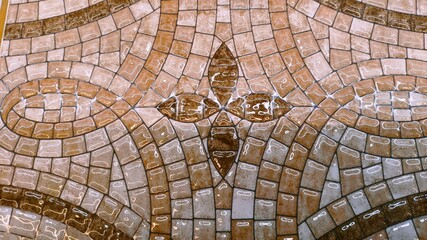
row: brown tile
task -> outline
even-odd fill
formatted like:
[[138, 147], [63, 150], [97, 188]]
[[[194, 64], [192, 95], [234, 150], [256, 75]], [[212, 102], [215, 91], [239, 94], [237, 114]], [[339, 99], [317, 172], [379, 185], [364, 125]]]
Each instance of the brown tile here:
[[56, 17], [50, 18], [43, 20], [43, 30], [44, 34], [50, 34], [60, 32], [65, 30], [65, 17], [63, 16], [60, 16]]
[[5, 28], [5, 34], [4, 38], [7, 39], [16, 39], [21, 38], [22, 34], [22, 30], [23, 26], [22, 24], [7, 24]]
[[358, 221], [361, 227], [365, 233], [366, 235], [370, 235], [382, 229], [386, 228], [387, 224], [383, 221], [384, 217], [384, 212], [380, 209], [376, 208], [378, 209], [373, 209], [358, 217]]
[[87, 14], [86, 9], [81, 9], [83, 10], [76, 11], [65, 15], [65, 23], [66, 29], [69, 29], [79, 27], [87, 23], [88, 23], [88, 18]]
[[21, 200], [20, 204], [20, 208], [25, 211], [29, 211], [35, 213], [41, 214], [46, 200], [46, 195], [41, 193], [33, 192], [34, 191], [25, 190], [23, 193], [23, 197]]
[[232, 238], [233, 240], [244, 239], [251, 240], [249, 239], [254, 239], [253, 232], [254, 231], [253, 228], [254, 228], [253, 224], [253, 220], [232, 220]]
[[43, 22], [41, 21], [32, 21], [34, 22], [30, 22], [23, 24], [22, 33], [22, 37], [25, 38], [37, 37], [42, 35], [43, 33]]
[[98, 3], [91, 6], [87, 8], [87, 11], [88, 21], [95, 21], [107, 16], [110, 14], [109, 5], [108, 7], [107, 1], [102, 1]]
[[111, 12], [116, 12], [128, 6], [129, 5], [129, 1], [127, 0], [109, 0], [107, 1]]

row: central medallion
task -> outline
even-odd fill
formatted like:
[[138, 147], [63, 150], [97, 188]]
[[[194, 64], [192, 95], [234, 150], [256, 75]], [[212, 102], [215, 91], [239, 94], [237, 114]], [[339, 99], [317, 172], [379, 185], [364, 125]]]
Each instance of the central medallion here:
[[222, 177], [225, 177], [236, 160], [239, 150], [239, 139], [236, 127], [230, 118], [229, 114], [232, 114], [242, 119], [252, 122], [267, 122], [282, 116], [290, 110], [289, 106], [284, 100], [277, 96], [273, 96], [265, 93], [252, 93], [230, 101], [236, 87], [239, 74], [238, 65], [229, 48], [223, 42], [212, 58], [208, 71], [208, 75], [212, 91], [216, 97], [216, 101], [193, 93], [186, 93], [171, 97], [158, 105], [157, 108], [161, 113], [171, 119], [182, 122], [196, 122], [218, 113], [212, 124], [209, 134], [207, 143], [209, 154], [214, 165]]

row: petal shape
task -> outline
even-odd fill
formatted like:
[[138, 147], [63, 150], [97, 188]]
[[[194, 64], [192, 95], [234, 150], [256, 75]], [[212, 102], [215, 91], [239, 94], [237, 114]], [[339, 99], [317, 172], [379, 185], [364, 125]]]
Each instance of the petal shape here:
[[253, 122], [265, 122], [270, 121], [274, 119], [279, 118], [288, 112], [291, 108], [289, 104], [284, 100], [278, 97], [263, 93], [252, 93], [236, 100], [228, 104], [226, 108], [229, 112], [237, 116]]
[[233, 164], [237, 156], [239, 148], [239, 142], [237, 132], [237, 130], [226, 113], [222, 111], [215, 120], [209, 134], [208, 139], [208, 150], [214, 165], [222, 176], [224, 177], [227, 173]]
[[200, 95], [194, 94], [183, 94], [176, 96], [172, 97], [161, 103], [156, 107], [161, 113], [170, 118], [177, 121], [190, 123], [191, 122], [196, 122], [212, 115], [219, 111], [219, 105], [215, 102]]
[[222, 106], [226, 105], [232, 94], [235, 88], [237, 82], [238, 76], [238, 68], [237, 63], [228, 47], [223, 43], [218, 49], [214, 55], [208, 70], [208, 74], [212, 90], [215, 95]]

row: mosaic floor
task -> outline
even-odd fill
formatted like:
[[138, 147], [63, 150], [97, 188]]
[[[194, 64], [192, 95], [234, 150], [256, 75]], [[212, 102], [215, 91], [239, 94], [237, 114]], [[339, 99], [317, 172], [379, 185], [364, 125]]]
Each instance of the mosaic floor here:
[[102, 0], [9, 0], [0, 65], [0, 239], [155, 239], [244, 239], [345, 239], [427, 239], [427, 0]]

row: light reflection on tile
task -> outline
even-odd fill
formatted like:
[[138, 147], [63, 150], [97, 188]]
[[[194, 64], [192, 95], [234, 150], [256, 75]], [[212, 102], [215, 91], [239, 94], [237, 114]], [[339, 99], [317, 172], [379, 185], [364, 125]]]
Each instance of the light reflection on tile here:
[[425, 0], [354, 1], [346, 0], [167, 0], [82, 0], [75, 3], [69, 0], [9, 0], [8, 15], [0, 13], [6, 20], [0, 60], [0, 238], [15, 239], [90, 239], [112, 238], [117, 239], [306, 239], [421, 238], [425, 236], [427, 176], [427, 90], [427, 9]]

